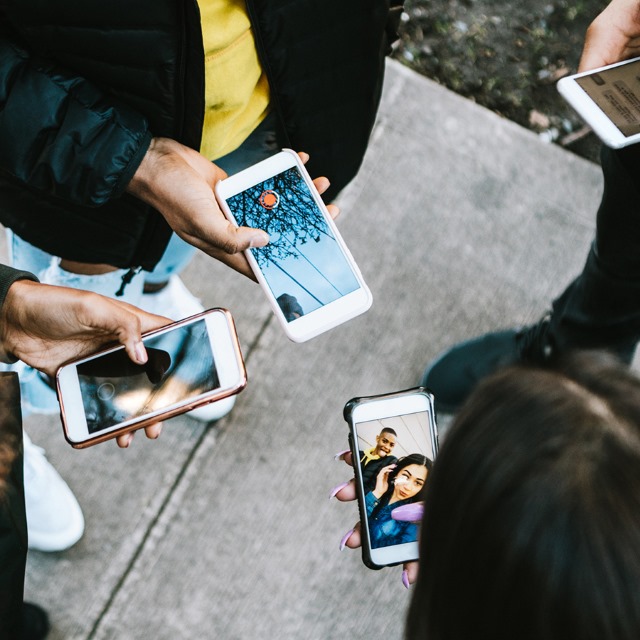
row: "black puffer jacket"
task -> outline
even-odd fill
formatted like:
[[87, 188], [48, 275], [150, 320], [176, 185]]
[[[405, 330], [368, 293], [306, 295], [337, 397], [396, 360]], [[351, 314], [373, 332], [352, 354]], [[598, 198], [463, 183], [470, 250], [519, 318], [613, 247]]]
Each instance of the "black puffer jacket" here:
[[[197, 0], [0, 0], [0, 221], [28, 241], [50, 253], [73, 260], [151, 269], [160, 258], [171, 232], [160, 215], [124, 191], [140, 163], [153, 136], [171, 137], [195, 149], [199, 147], [204, 106], [203, 46]], [[260, 56], [267, 73], [280, 127], [279, 144], [310, 153], [309, 173], [330, 177], [331, 197], [355, 175], [362, 161], [380, 98], [385, 56], [395, 33], [401, 6], [390, 7], [390, 0], [246, 0]]]

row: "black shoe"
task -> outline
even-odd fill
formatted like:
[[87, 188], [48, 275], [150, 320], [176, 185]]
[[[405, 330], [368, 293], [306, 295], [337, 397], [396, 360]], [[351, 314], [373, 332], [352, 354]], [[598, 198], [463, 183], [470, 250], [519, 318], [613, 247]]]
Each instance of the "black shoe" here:
[[40, 607], [35, 604], [24, 602], [22, 612], [22, 622], [23, 626], [22, 637], [23, 640], [43, 640], [49, 633], [50, 627], [47, 613]]
[[489, 333], [454, 346], [435, 359], [425, 370], [421, 383], [434, 394], [436, 409], [441, 412], [450, 413], [457, 411], [479, 381], [502, 367], [520, 362], [528, 362], [542, 364], [554, 356], [554, 347], [548, 332], [550, 317], [546, 315], [540, 322], [520, 330], [511, 330]]

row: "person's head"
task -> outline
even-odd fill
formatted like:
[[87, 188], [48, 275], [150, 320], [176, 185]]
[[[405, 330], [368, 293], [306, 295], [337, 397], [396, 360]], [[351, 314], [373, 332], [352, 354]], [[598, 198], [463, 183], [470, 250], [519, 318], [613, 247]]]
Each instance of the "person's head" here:
[[287, 321], [290, 322], [304, 315], [304, 312], [296, 297], [290, 294], [284, 293], [276, 298], [276, 300], [281, 310]]
[[383, 428], [381, 432], [376, 437], [376, 444], [373, 453], [381, 458], [391, 454], [394, 447], [395, 447], [397, 435], [395, 430], [391, 428]]
[[464, 640], [471, 638], [499, 640], [630, 640], [640, 637], [640, 379], [604, 354], [576, 354], [550, 370], [520, 367], [507, 368], [479, 384], [447, 433], [427, 485], [420, 549], [420, 566], [408, 618], [407, 639]]
[[401, 458], [397, 463], [396, 467], [389, 475], [389, 479], [390, 491], [396, 500], [415, 502], [423, 499], [424, 490], [426, 487], [427, 476], [432, 466], [432, 461], [424, 455], [414, 453]]

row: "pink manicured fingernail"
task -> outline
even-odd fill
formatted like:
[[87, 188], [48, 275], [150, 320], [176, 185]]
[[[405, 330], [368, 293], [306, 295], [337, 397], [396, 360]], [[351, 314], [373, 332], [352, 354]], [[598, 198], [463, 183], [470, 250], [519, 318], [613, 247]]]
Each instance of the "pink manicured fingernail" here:
[[340, 551], [343, 551], [345, 547], [348, 540], [354, 532], [354, 529], [351, 529], [343, 536], [340, 542]]
[[330, 494], [329, 499], [331, 499], [335, 497], [338, 492], [347, 486], [348, 486], [349, 482], [344, 482], [339, 485], [333, 488]]
[[410, 589], [410, 585], [408, 576], [408, 572], [407, 570], [403, 570], [402, 575], [402, 582], [406, 589]]
[[395, 508], [391, 512], [391, 518], [397, 521], [412, 522], [420, 522], [422, 519], [424, 511], [423, 503], [421, 501], [416, 503], [412, 503]]
[[344, 456], [351, 451], [349, 450], [351, 449], [346, 449], [344, 450], [339, 452], [335, 454], [334, 459], [335, 460], [344, 460]]

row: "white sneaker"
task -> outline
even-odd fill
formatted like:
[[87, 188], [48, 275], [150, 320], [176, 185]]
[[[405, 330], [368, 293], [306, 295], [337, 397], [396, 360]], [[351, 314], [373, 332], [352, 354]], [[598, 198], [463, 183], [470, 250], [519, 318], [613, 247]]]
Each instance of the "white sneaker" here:
[[218, 401], [210, 403], [187, 413], [188, 416], [200, 422], [214, 422], [226, 416], [233, 408], [237, 397], [233, 395]]
[[140, 305], [142, 309], [148, 312], [168, 317], [174, 320], [179, 320], [184, 318], [204, 311], [204, 307], [199, 299], [192, 294], [180, 278], [176, 275], [172, 275], [169, 279], [168, 283], [164, 288], [157, 292], [153, 293], [143, 293]]
[[49, 552], [65, 550], [73, 545], [82, 537], [84, 530], [84, 520], [82, 511], [75, 497], [66, 483], [46, 458], [43, 449], [33, 444], [27, 434], [24, 432], [24, 478], [28, 539], [28, 548]]
[[[154, 293], [144, 293], [142, 297], [141, 308], [148, 312], [178, 320], [204, 311], [204, 307], [199, 299], [192, 294], [180, 278], [176, 275], [172, 275], [164, 288]], [[214, 422], [227, 415], [232, 409], [235, 403], [236, 396], [229, 397], [188, 412], [189, 417], [202, 422]]]

